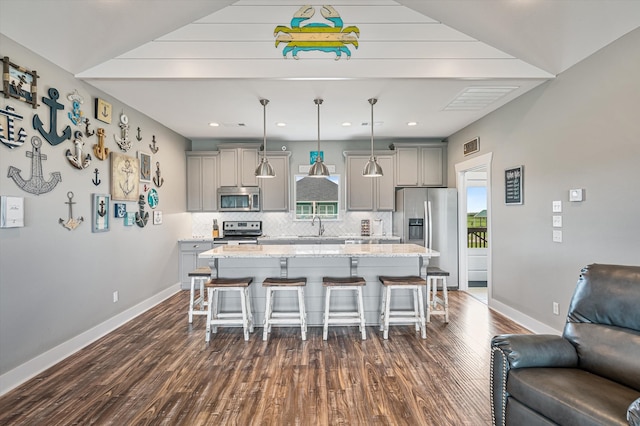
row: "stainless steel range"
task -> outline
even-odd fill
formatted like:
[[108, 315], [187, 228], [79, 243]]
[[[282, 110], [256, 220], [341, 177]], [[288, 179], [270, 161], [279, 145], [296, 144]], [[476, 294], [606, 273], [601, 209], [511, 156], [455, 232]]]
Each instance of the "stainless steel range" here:
[[257, 244], [257, 238], [262, 235], [262, 221], [224, 221], [222, 226], [223, 236], [219, 238], [214, 238], [214, 244]]

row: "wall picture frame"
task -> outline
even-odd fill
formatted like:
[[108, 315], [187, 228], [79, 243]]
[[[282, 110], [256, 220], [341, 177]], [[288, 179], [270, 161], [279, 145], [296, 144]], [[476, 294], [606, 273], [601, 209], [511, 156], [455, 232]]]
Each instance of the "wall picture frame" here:
[[95, 118], [100, 121], [107, 123], [107, 124], [111, 124], [112, 120], [112, 105], [108, 102], [100, 98], [95, 98]]
[[110, 209], [110, 194], [98, 194], [94, 193], [92, 196], [92, 232], [96, 233], [109, 231]]
[[154, 225], [158, 225], [162, 224], [162, 211], [161, 211], [155, 210], [157, 211], [153, 211], [153, 223]]
[[523, 194], [524, 186], [524, 165], [519, 165], [505, 169], [505, 205], [522, 205], [524, 202]]
[[142, 151], [138, 151], [138, 156], [140, 168], [140, 172], [139, 174], [140, 178], [140, 182], [150, 183], [152, 178], [152, 158], [151, 154]]
[[37, 102], [37, 80], [38, 76], [36, 70], [29, 70], [10, 61], [9, 57], [3, 56], [3, 77], [2, 92], [5, 98], [12, 98], [20, 100], [29, 104], [35, 109], [39, 106]]
[[111, 196], [114, 201], [128, 201], [137, 202], [139, 195], [139, 162], [137, 158], [116, 152], [112, 151], [110, 154], [111, 166]]
[[125, 217], [127, 212], [126, 205], [125, 203], [114, 203], [114, 217], [117, 218], [123, 218]]

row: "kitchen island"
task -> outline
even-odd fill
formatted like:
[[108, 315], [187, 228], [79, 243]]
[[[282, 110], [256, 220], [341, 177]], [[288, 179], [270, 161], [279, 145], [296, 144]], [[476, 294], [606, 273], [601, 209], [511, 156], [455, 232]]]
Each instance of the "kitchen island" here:
[[[364, 277], [367, 283], [364, 289], [365, 318], [368, 324], [379, 324], [379, 311], [381, 292], [381, 285], [378, 280], [378, 275], [419, 275], [426, 278], [426, 267], [430, 258], [439, 256], [439, 252], [412, 244], [296, 244], [292, 245], [227, 245], [218, 247], [199, 254], [200, 258], [209, 260], [213, 277], [241, 277], [250, 276], [255, 278], [250, 290], [255, 324], [260, 327], [264, 319], [265, 299], [265, 292], [261, 284], [266, 277], [307, 277], [305, 296], [309, 326], [322, 325], [324, 296], [322, 281], [322, 276], [341, 276], [356, 275]], [[412, 307], [412, 300], [408, 290], [405, 295], [395, 297], [391, 309], [408, 309]], [[282, 295], [275, 303], [276, 309], [282, 310], [291, 305], [292, 311], [297, 305], [296, 297]], [[350, 309], [355, 300], [345, 297], [332, 300], [332, 310]], [[223, 302], [222, 310], [239, 310], [240, 300], [230, 295]]]

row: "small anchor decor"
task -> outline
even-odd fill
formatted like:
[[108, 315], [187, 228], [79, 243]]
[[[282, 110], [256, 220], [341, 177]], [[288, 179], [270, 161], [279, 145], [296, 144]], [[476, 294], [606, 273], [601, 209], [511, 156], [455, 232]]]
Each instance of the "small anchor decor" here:
[[26, 153], [27, 157], [31, 158], [31, 167], [32, 175], [28, 180], [24, 180], [20, 175], [21, 170], [13, 166], [9, 166], [8, 177], [12, 178], [17, 185], [26, 192], [36, 195], [49, 192], [60, 182], [62, 181], [60, 172], [52, 172], [50, 181], [45, 181], [43, 177], [42, 166], [42, 160], [46, 160], [47, 156], [41, 153], [42, 140], [38, 137], [34, 135], [31, 139], [31, 143], [33, 147], [32, 151]]
[[153, 154], [156, 154], [160, 148], [156, 146], [155, 134], [154, 136], [153, 134], [152, 139], [152, 144], [149, 144], [149, 146]]
[[11, 106], [7, 105], [5, 110], [0, 110], [0, 115], [4, 115], [7, 117], [8, 133], [6, 139], [4, 136], [4, 130], [2, 124], [0, 124], [0, 140], [3, 144], [12, 149], [23, 145], [27, 134], [23, 127], [18, 132], [18, 140], [15, 139], [14, 119], [20, 120], [24, 117], [14, 112], [16, 110]]
[[99, 174], [99, 169], [97, 168], [95, 168], [94, 173], [95, 177], [96, 178], [92, 179], [93, 184], [96, 186], [100, 185], [101, 181], [98, 176]]
[[67, 195], [69, 201], [64, 203], [69, 205], [69, 217], [66, 221], [60, 217], [59, 222], [61, 225], [69, 230], [73, 230], [79, 226], [83, 222], [84, 218], [80, 217], [76, 219], [73, 218], [73, 204], [77, 204], [72, 201], [74, 196], [73, 192], [69, 191]]
[[95, 133], [95, 131], [90, 131], [89, 126], [90, 126], [90, 122], [89, 118], [85, 118], [84, 120], [85, 128], [85, 135], [86, 137], [90, 137], [94, 135]]
[[121, 138], [117, 138], [114, 134], [114, 138], [119, 147], [122, 151], [127, 152], [131, 147], [131, 141], [128, 134], [129, 130], [128, 117], [123, 112], [120, 116], [120, 121], [119, 126], [121, 129]]
[[140, 127], [137, 127], [137, 132], [136, 139], [139, 141], [143, 140], [142, 139], [141, 135], [141, 131]]
[[154, 184], [158, 187], [158, 188], [162, 186], [164, 182], [164, 178], [161, 177], [160, 165], [159, 162], [156, 162], [156, 170], [155, 175], [156, 175], [153, 179]]
[[67, 114], [72, 123], [78, 126], [82, 123], [83, 119], [83, 113], [79, 107], [84, 103], [84, 99], [78, 92], [76, 88], [74, 92], [68, 95], [67, 98], [72, 104], [72, 110]]
[[71, 138], [71, 130], [70, 126], [66, 126], [61, 135], [57, 135], [57, 110], [64, 110], [64, 105], [58, 102], [59, 94], [58, 90], [54, 88], [50, 88], [48, 91], [50, 98], [43, 97], [43, 103], [50, 107], [50, 129], [48, 132], [44, 130], [43, 124], [37, 113], [33, 117], [33, 126], [50, 144], [54, 146], [59, 144], [66, 140]]
[[110, 194], [92, 194], [92, 232], [104, 232], [109, 230], [109, 218], [110, 198]]
[[135, 221], [138, 226], [142, 228], [145, 227], [149, 219], [149, 213], [144, 210], [145, 203], [144, 199], [144, 195], [140, 195], [138, 203], [139, 207], [139, 212], [135, 212]]
[[74, 131], [74, 138], [73, 142], [75, 146], [75, 152], [72, 152], [71, 149], [67, 149], [65, 156], [72, 165], [77, 168], [82, 170], [86, 168], [90, 165], [91, 161], [91, 155], [87, 153], [83, 159], [83, 149], [84, 143], [82, 140], [82, 131]]
[[104, 147], [104, 141], [106, 133], [104, 128], [98, 128], [97, 133], [98, 140], [98, 144], [93, 144], [93, 151], [95, 156], [100, 160], [104, 160], [108, 157], [109, 153], [109, 149]]

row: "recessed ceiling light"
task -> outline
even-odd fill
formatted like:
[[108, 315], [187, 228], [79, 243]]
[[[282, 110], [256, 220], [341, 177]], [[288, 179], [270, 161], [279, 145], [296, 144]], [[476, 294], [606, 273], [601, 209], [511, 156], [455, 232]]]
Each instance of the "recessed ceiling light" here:
[[219, 125], [219, 123], [214, 122], [210, 122], [209, 125], [211, 127], [218, 127]]
[[414, 121], [410, 121], [412, 122], [407, 122], [407, 126], [417, 126], [418, 123]]
[[343, 122], [342, 125], [344, 127], [348, 127], [352, 125], [352, 123], [350, 122]]
[[283, 122], [280, 122], [276, 123], [276, 126], [279, 127], [285, 127], [286, 125], [287, 124]]

